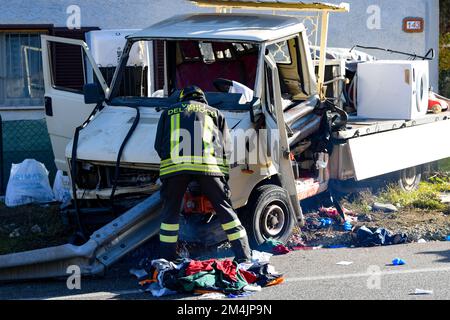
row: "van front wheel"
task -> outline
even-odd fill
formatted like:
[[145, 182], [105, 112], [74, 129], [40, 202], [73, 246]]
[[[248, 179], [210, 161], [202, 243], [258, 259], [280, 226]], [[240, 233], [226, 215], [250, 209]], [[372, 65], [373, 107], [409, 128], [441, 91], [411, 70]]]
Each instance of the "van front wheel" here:
[[243, 219], [251, 245], [255, 247], [262, 244], [267, 240], [271, 238], [281, 242], [286, 243], [291, 235], [295, 224], [294, 214], [291, 212], [289, 198], [285, 189], [275, 185], [264, 185], [256, 189], [251, 198], [248, 205]]

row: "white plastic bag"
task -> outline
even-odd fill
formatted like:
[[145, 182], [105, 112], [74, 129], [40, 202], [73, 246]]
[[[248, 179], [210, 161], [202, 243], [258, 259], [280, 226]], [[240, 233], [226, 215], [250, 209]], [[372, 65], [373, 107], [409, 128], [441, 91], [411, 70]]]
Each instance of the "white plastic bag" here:
[[53, 187], [53, 193], [56, 201], [63, 203], [66, 203], [70, 201], [72, 197], [71, 194], [71, 189], [70, 180], [68, 176], [64, 176], [63, 172], [59, 169], [56, 175]]
[[12, 165], [11, 172], [6, 192], [5, 202], [8, 207], [12, 207], [34, 203], [44, 203], [54, 201], [53, 193], [49, 183], [48, 172], [45, 165], [33, 159], [27, 159], [21, 163]]

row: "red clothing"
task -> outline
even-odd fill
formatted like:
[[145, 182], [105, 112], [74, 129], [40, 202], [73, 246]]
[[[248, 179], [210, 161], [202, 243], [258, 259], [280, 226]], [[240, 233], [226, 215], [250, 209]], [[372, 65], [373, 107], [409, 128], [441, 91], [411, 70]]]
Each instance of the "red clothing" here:
[[185, 272], [186, 276], [188, 276], [204, 271], [211, 271], [214, 269], [220, 270], [228, 280], [235, 282], [237, 281], [237, 268], [235, 264], [230, 260], [218, 260], [213, 259], [205, 261], [198, 261], [192, 260], [187, 267]]
[[258, 279], [258, 277], [253, 273], [248, 271], [242, 270], [240, 270], [241, 275], [242, 275], [249, 284], [254, 284]]

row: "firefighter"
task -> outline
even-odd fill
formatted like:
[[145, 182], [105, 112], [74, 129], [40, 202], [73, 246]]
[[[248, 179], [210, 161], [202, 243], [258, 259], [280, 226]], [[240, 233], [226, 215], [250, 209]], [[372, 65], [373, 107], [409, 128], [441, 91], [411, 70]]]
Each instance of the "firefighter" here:
[[160, 256], [169, 261], [177, 259], [176, 251], [179, 231], [179, 219], [183, 198], [190, 182], [194, 180], [199, 184], [202, 192], [211, 202], [232, 247], [237, 262], [245, 262], [251, 259], [250, 248], [246, 231], [232, 207], [228, 183], [230, 148], [230, 137], [225, 118], [220, 111], [208, 105], [203, 91], [195, 86], [184, 88], [180, 93], [178, 102], [163, 112], [159, 121], [155, 143], [155, 148], [161, 158], [160, 177], [162, 182], [161, 196], [164, 201], [160, 231]]

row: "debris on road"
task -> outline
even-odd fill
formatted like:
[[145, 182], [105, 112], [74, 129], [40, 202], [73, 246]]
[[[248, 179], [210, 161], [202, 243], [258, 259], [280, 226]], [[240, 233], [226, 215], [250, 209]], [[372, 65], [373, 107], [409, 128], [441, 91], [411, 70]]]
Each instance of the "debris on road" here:
[[343, 226], [345, 232], [346, 231], [351, 231], [353, 230], [353, 226], [350, 222], [346, 221]]
[[423, 244], [423, 243], [427, 243], [428, 242], [424, 239], [420, 239], [419, 238], [418, 243]]
[[273, 253], [273, 250], [279, 246], [284, 244], [283, 243], [274, 239], [271, 238], [271, 239], [266, 240], [264, 243], [259, 246], [258, 246], [257, 250], [262, 252]]
[[336, 264], [336, 265], [347, 266], [351, 265], [355, 262], [349, 261], [342, 261], [337, 263]]
[[392, 260], [392, 265], [395, 266], [399, 266], [404, 265], [407, 263], [403, 260], [404, 259], [396, 258]]
[[382, 228], [374, 229], [376, 228], [367, 228], [365, 225], [357, 230], [356, 235], [356, 242], [359, 246], [366, 247], [403, 244], [407, 242], [407, 236], [404, 234], [392, 234], [389, 230]]
[[450, 236], [449, 234], [446, 238], [446, 241], [450, 241]]
[[218, 300], [226, 298], [226, 296], [224, 294], [220, 293], [205, 293], [207, 294], [202, 294], [200, 297], [200, 299], [207, 300]]
[[273, 255], [273, 254], [265, 252], [261, 252], [256, 250], [253, 250], [252, 253], [252, 262], [255, 263], [268, 263]]
[[414, 294], [417, 295], [433, 295], [433, 290], [432, 290], [416, 289], [415, 290]]
[[222, 260], [214, 259], [203, 261], [199, 261], [187, 259], [180, 260], [176, 262], [169, 262], [163, 259], [151, 260], [145, 259], [141, 264], [142, 270], [129, 270], [134, 276], [139, 276], [138, 280], [141, 288], [144, 292], [150, 292], [153, 296], [158, 297], [180, 293], [198, 294], [202, 294], [202, 298], [205, 298], [204, 294], [210, 294], [208, 297], [220, 298], [218, 294], [224, 294], [231, 298], [239, 297], [261, 291], [261, 288], [281, 284], [284, 280], [283, 275], [276, 272], [274, 267], [266, 263], [261, 263], [245, 264], [241, 265], [234, 261], [227, 259]]
[[395, 206], [391, 204], [389, 204], [377, 203], [377, 202], [372, 205], [372, 211], [378, 211], [386, 213], [394, 213], [398, 212], [398, 208]]

